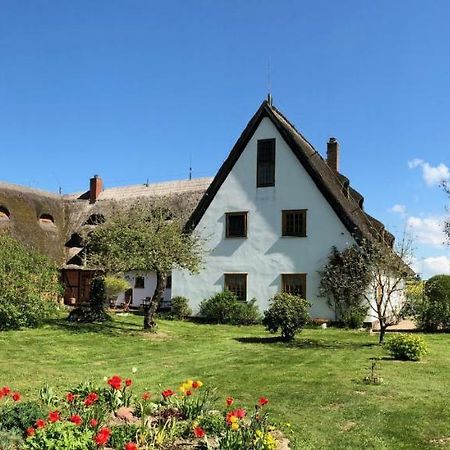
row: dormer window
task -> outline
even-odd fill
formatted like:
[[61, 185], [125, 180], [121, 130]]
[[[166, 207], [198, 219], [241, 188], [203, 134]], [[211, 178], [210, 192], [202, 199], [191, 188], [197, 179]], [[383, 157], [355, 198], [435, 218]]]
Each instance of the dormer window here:
[[55, 225], [53, 216], [49, 214], [45, 213], [46, 214], [41, 214], [39, 221], [40, 225], [46, 227], [54, 227]]
[[262, 140], [257, 140], [257, 187], [269, 187], [275, 185], [275, 139], [266, 139]]
[[90, 225], [94, 226], [102, 224], [105, 222], [105, 218], [104, 215], [97, 213], [96, 214], [92, 214], [87, 220], [85, 223], [85, 225]]
[[9, 210], [6, 207], [0, 206], [0, 222], [9, 222], [10, 218], [10, 214]]

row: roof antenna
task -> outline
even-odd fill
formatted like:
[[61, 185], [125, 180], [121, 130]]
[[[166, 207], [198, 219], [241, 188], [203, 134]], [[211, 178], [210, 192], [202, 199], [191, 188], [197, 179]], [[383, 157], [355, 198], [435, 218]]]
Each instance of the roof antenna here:
[[189, 180], [192, 180], [192, 156], [190, 153], [189, 158]]
[[270, 106], [272, 106], [273, 102], [273, 100], [271, 92], [272, 88], [271, 83], [271, 72], [270, 57], [268, 61], [267, 72], [267, 86], [268, 92], [267, 101]]

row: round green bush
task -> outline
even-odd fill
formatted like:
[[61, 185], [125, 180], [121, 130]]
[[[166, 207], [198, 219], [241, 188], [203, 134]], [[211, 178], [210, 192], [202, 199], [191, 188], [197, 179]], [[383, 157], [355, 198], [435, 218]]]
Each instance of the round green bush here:
[[309, 309], [310, 305], [308, 301], [298, 296], [286, 293], [281, 293], [276, 295], [271, 299], [269, 309], [264, 312], [263, 325], [272, 333], [276, 333], [280, 328], [282, 339], [288, 341], [293, 339], [295, 335], [309, 320]]
[[385, 347], [395, 359], [417, 361], [421, 359], [421, 357], [427, 354], [427, 347], [425, 342], [422, 337], [411, 334], [398, 334], [393, 336], [386, 342]]
[[181, 296], [177, 296], [171, 299], [171, 314], [175, 319], [182, 320], [186, 319], [192, 315], [192, 311], [189, 305], [189, 300], [186, 298]]
[[216, 323], [242, 325], [248, 325], [258, 323], [260, 320], [260, 316], [255, 298], [248, 302], [239, 301], [235, 294], [229, 291], [225, 291], [216, 294], [209, 298], [202, 301], [200, 305], [200, 316], [206, 321], [210, 323]]

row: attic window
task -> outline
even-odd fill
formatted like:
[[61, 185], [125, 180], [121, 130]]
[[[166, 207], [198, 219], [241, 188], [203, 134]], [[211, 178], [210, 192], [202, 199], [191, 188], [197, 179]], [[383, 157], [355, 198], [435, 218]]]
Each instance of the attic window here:
[[48, 214], [41, 214], [40, 218], [39, 219], [40, 224], [46, 226], [51, 225], [49, 226], [54, 226], [54, 219], [52, 215]]
[[267, 187], [275, 185], [275, 139], [266, 139], [262, 140], [257, 140], [257, 187]]
[[5, 222], [10, 220], [10, 213], [8, 209], [6, 207], [0, 206], [0, 222]]
[[96, 213], [90, 216], [85, 223], [85, 225], [97, 225], [102, 224], [105, 222], [105, 218], [104, 215]]

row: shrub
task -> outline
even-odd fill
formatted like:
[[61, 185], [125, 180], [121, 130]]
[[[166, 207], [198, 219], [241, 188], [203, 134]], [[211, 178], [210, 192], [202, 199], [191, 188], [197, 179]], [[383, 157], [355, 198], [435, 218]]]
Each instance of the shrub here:
[[229, 291], [225, 291], [216, 294], [207, 299], [203, 300], [200, 305], [200, 314], [207, 322], [214, 323], [231, 323], [232, 311], [235, 307], [238, 301], [236, 295]]
[[178, 296], [171, 299], [171, 312], [172, 316], [176, 319], [183, 320], [191, 316], [192, 315], [192, 311], [188, 304], [189, 304], [189, 301], [186, 297]]
[[104, 277], [98, 276], [93, 279], [91, 285], [91, 297], [89, 306], [81, 306], [71, 311], [68, 317], [68, 320], [74, 322], [88, 323], [105, 321], [111, 319], [105, 311], [105, 306], [107, 298]]
[[297, 331], [301, 329], [309, 320], [309, 316], [308, 312], [310, 305], [306, 300], [294, 295], [286, 293], [281, 293], [274, 296], [267, 311], [264, 311], [263, 323], [270, 333], [275, 333], [281, 328], [281, 339], [288, 341], [293, 339]]
[[427, 348], [425, 342], [422, 337], [410, 334], [398, 334], [389, 339], [386, 344], [386, 348], [395, 359], [417, 361], [421, 359], [421, 357], [427, 354]]
[[24, 449], [31, 450], [85, 450], [92, 447], [92, 432], [88, 429], [79, 427], [73, 423], [69, 422], [59, 422], [49, 423], [43, 428], [39, 428], [35, 430], [35, 434], [31, 437], [26, 439]]
[[59, 272], [55, 264], [48, 258], [36, 252], [30, 250], [14, 238], [4, 233], [0, 233], [0, 329], [17, 329], [23, 327], [37, 327], [47, 318], [56, 312], [58, 298], [62, 291], [59, 282]]
[[24, 402], [3, 405], [0, 411], [0, 429], [7, 430], [18, 429], [23, 433], [26, 429], [34, 424], [38, 418], [42, 417], [45, 414], [39, 403], [32, 401]]
[[365, 304], [360, 306], [355, 306], [348, 310], [343, 313], [340, 318], [341, 321], [344, 326], [353, 329], [357, 329], [362, 327], [364, 323], [366, 316], [367, 318], [368, 308]]
[[435, 331], [439, 329], [450, 330], [450, 275], [436, 275], [425, 282], [422, 296], [416, 297], [412, 308], [414, 317], [419, 327], [427, 331]]
[[371, 261], [359, 246], [355, 245], [340, 251], [334, 246], [328, 258], [328, 262], [320, 272], [321, 277], [319, 291], [320, 295], [327, 298], [328, 305], [335, 311], [337, 319], [343, 326], [353, 328], [358, 328], [362, 326], [368, 311], [369, 306], [364, 296], [365, 291], [368, 289], [371, 278]]
[[237, 325], [249, 325], [256, 324], [261, 322], [261, 315], [258, 308], [256, 299], [253, 299], [248, 302], [240, 302], [238, 301], [232, 314], [231, 323]]
[[235, 294], [229, 291], [225, 291], [216, 294], [209, 298], [202, 301], [200, 305], [200, 314], [208, 323], [217, 323], [241, 325], [247, 325], [257, 323], [260, 317], [255, 298], [248, 302], [239, 301]]
[[0, 430], [0, 450], [19, 450], [23, 449], [24, 442], [22, 437], [22, 433], [15, 429], [13, 430]]

